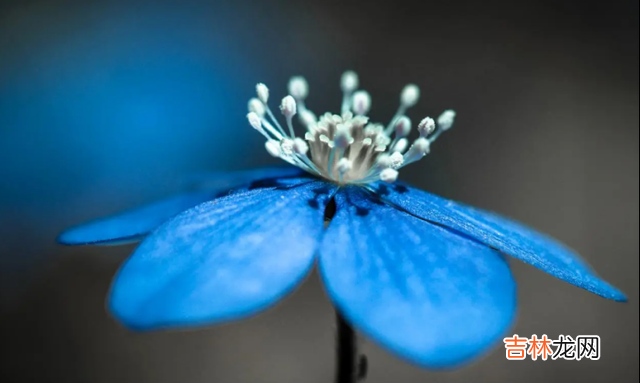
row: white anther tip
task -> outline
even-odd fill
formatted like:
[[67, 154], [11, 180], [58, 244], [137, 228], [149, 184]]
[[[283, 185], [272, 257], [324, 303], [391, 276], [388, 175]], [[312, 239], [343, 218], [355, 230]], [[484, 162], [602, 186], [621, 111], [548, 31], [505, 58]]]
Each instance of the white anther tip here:
[[336, 166], [337, 170], [341, 173], [345, 173], [352, 169], [352, 162], [346, 158], [341, 158], [338, 162]]
[[349, 93], [354, 91], [358, 88], [359, 82], [358, 75], [353, 71], [347, 71], [342, 74], [341, 81], [341, 88], [343, 92]]
[[447, 130], [451, 128], [454, 122], [455, 117], [456, 115], [455, 111], [451, 110], [445, 110], [438, 118], [438, 124], [442, 130]]
[[271, 156], [275, 157], [279, 157], [281, 156], [281, 152], [280, 143], [276, 140], [269, 140], [265, 142], [265, 147], [267, 151]]
[[391, 166], [391, 162], [390, 155], [386, 154], [380, 154], [377, 159], [377, 166], [380, 168], [388, 168]]
[[266, 104], [268, 102], [269, 94], [269, 90], [267, 86], [266, 85], [262, 83], [258, 83], [256, 86], [256, 90], [257, 96], [259, 100]]
[[296, 101], [290, 94], [282, 99], [281, 106], [280, 104], [280, 109], [283, 115], [288, 118], [296, 114]]
[[302, 155], [306, 155], [307, 151], [308, 153], [309, 147], [308, 145], [303, 139], [299, 138], [295, 138], [293, 141], [293, 151], [298, 154]]
[[308, 127], [312, 126], [317, 123], [317, 118], [314, 113], [310, 111], [307, 109], [301, 109], [299, 115], [299, 116], [303, 123], [305, 125]]
[[299, 100], [303, 100], [307, 97], [308, 93], [308, 84], [305, 78], [301, 76], [294, 76], [289, 80], [288, 87], [289, 92], [295, 99]]
[[395, 132], [397, 137], [403, 137], [407, 136], [410, 132], [411, 128], [411, 122], [409, 118], [405, 116], [402, 116], [396, 120], [394, 126]]
[[390, 168], [388, 168], [383, 170], [380, 174], [380, 178], [383, 182], [392, 183], [396, 181], [398, 177], [398, 173], [399, 174], [397, 170]]
[[247, 118], [251, 126], [255, 129], [259, 131], [262, 131], [262, 126], [261, 119], [258, 114], [254, 112], [251, 112], [247, 114]]
[[421, 121], [418, 126], [418, 130], [420, 134], [421, 137], [425, 137], [431, 134], [435, 130], [436, 126], [435, 122], [432, 118], [428, 117], [427, 117], [422, 120]]
[[418, 152], [424, 156], [425, 155], [429, 152], [430, 144], [427, 138], [421, 137], [416, 140], [413, 145]]
[[280, 142], [280, 146], [282, 154], [289, 156], [293, 154], [294, 152], [294, 141], [290, 139], [284, 139]]
[[401, 93], [401, 104], [405, 107], [412, 107], [418, 102], [420, 94], [420, 90], [418, 86], [414, 84], [407, 84], [403, 89]]
[[257, 114], [262, 117], [265, 113], [266, 111], [264, 105], [259, 99], [255, 98], [251, 98], [248, 103], [248, 110]]
[[358, 115], [365, 115], [369, 110], [371, 106], [371, 98], [368, 92], [360, 90], [354, 93], [353, 98], [353, 108], [354, 112]]
[[408, 146], [408, 139], [406, 138], [400, 138], [402, 139], [398, 140], [392, 149], [395, 152], [404, 153]]
[[404, 161], [403, 155], [402, 154], [398, 152], [393, 152], [389, 157], [389, 162], [390, 168], [394, 169], [398, 169], [399, 168], [403, 165]]
[[343, 149], [347, 148], [353, 141], [348, 127], [341, 125], [336, 131], [333, 142], [336, 147]]

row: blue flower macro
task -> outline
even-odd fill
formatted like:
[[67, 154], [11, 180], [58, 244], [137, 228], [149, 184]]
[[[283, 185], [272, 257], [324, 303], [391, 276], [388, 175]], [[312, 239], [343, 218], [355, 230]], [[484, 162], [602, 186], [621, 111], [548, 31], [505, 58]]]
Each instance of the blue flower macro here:
[[[327, 113], [319, 118], [304, 105], [309, 88], [303, 77], [291, 78], [288, 94], [279, 107], [287, 123], [281, 126], [268, 106], [269, 90], [264, 84], [257, 85], [257, 97], [249, 101], [249, 124], [265, 137], [267, 152], [295, 166], [216, 174], [205, 190], [193, 191], [72, 228], [59, 235], [58, 242], [69, 245], [112, 244], [143, 240], [117, 273], [108, 298], [108, 307], [115, 317], [128, 327], [141, 330], [213, 324], [248, 317], [275, 304], [301, 283], [317, 261], [326, 292], [340, 313], [354, 328], [400, 357], [425, 367], [452, 367], [474, 359], [500, 341], [516, 317], [516, 287], [505, 256], [515, 257], [560, 279], [608, 299], [626, 301], [624, 294], [601, 278], [571, 250], [551, 238], [504, 217], [430, 194], [397, 181], [400, 168], [424, 158], [439, 135], [451, 128], [456, 113], [447, 110], [437, 119], [423, 118], [417, 126], [419, 137], [410, 144], [411, 122], [404, 113], [419, 100], [419, 87], [408, 84], [401, 93], [399, 110], [387, 125], [371, 123], [366, 116], [372, 102], [368, 93], [358, 89], [358, 76], [348, 71], [342, 77], [343, 102], [340, 115]], [[293, 121], [295, 115], [305, 130], [304, 138], [296, 137]], [[324, 225], [327, 212], [333, 212], [328, 225]]]

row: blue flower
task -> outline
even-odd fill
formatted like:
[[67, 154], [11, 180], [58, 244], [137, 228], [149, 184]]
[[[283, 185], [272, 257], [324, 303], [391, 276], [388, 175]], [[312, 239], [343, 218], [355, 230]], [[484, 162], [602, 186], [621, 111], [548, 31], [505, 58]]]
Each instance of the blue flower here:
[[[552, 239], [508, 219], [421, 191], [396, 181], [399, 169], [426, 156], [436, 138], [452, 126], [455, 112], [446, 110], [436, 121], [426, 117], [417, 126], [419, 137], [409, 146], [411, 123], [404, 113], [418, 101], [419, 88], [410, 84], [403, 90], [398, 111], [387, 126], [371, 123], [366, 116], [372, 101], [368, 93], [357, 89], [358, 79], [354, 72], [346, 72], [341, 80], [344, 96], [340, 115], [325, 114], [319, 118], [303, 104], [309, 88], [302, 77], [293, 77], [280, 107], [287, 124], [281, 127], [268, 106], [269, 91], [262, 83], [257, 86], [258, 97], [249, 101], [249, 122], [265, 139], [267, 152], [296, 166], [217, 174], [206, 190], [187, 193], [66, 230], [58, 239], [62, 244], [111, 244], [144, 239], [116, 275], [108, 301], [109, 310], [123, 323], [136, 330], [211, 324], [250, 316], [276, 303], [295, 288], [309, 272], [316, 260], [329, 297], [347, 321], [374, 341], [409, 361], [428, 367], [448, 367], [472, 360], [497, 342], [514, 320], [516, 308], [516, 285], [503, 254], [520, 259], [560, 279], [608, 299], [626, 301], [624, 294], [597, 276], [574, 252]], [[296, 137], [291, 119], [296, 114], [306, 129], [305, 139]], [[327, 210], [336, 212], [326, 228], [324, 223]]]

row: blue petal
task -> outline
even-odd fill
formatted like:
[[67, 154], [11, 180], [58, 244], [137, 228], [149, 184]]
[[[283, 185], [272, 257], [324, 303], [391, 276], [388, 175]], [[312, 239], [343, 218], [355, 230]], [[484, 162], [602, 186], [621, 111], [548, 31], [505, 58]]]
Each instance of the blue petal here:
[[137, 329], [206, 324], [245, 317], [264, 309], [279, 300], [301, 281], [312, 265], [317, 245], [323, 229], [324, 207], [333, 186], [317, 181], [310, 181], [293, 187], [265, 188], [242, 192], [202, 204], [183, 213], [163, 225], [146, 238], [117, 274], [112, 287], [109, 305], [115, 316], [127, 326]]
[[206, 201], [212, 200], [221, 193], [233, 187], [249, 184], [257, 180], [289, 176], [301, 173], [299, 169], [291, 167], [278, 167], [225, 173], [223, 172], [215, 173], [216, 177], [209, 177], [206, 185], [208, 190], [184, 193], [151, 203], [143, 206], [91, 221], [71, 228], [61, 233], [57, 239], [59, 243], [67, 245], [103, 244], [111, 245], [135, 241], [140, 239], [177, 214]]
[[495, 214], [448, 200], [429, 193], [400, 184], [388, 186], [379, 183], [374, 189], [386, 200], [417, 216], [440, 224], [465, 234], [492, 247], [532, 265], [560, 279], [606, 298], [618, 301], [626, 301], [625, 294], [597, 276], [593, 270], [574, 252], [555, 240], [513, 221]]
[[319, 261], [321, 273], [330, 296], [347, 320], [360, 330], [398, 355], [418, 364], [430, 367], [451, 367], [468, 361], [485, 351], [497, 341], [514, 319], [516, 300], [515, 285], [508, 266], [500, 253], [484, 245], [441, 227], [419, 219], [388, 205], [373, 200], [361, 190], [348, 189], [336, 196], [337, 212], [330, 224], [321, 244]]

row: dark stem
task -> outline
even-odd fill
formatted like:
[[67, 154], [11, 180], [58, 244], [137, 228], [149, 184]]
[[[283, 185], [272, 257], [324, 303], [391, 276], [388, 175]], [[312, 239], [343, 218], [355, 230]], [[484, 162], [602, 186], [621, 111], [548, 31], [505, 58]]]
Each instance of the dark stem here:
[[366, 356], [358, 354], [357, 339], [357, 335], [353, 329], [344, 319], [340, 313], [336, 310], [337, 337], [336, 352], [336, 374], [335, 383], [350, 383], [363, 382], [366, 375], [367, 363]]

